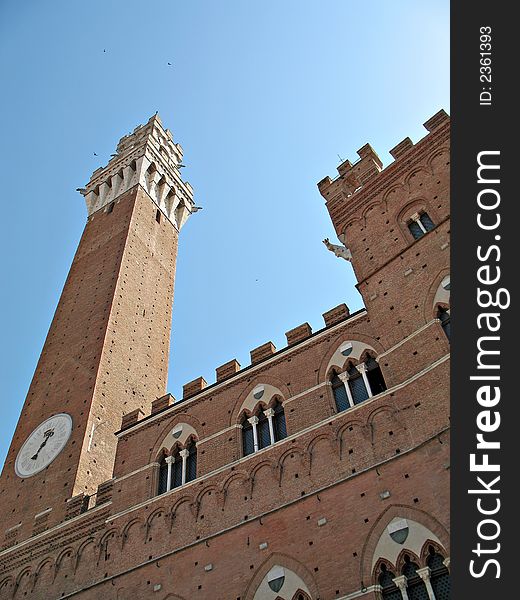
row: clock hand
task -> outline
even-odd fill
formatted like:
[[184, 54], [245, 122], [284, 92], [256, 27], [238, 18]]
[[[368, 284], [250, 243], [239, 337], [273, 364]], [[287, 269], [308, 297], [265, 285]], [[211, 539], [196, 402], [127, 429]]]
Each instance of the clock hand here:
[[41, 444], [37, 451], [31, 458], [33, 460], [37, 460], [39, 454], [42, 449], [47, 443], [50, 437], [54, 436], [54, 431], [55, 430], [51, 429], [44, 432], [44, 436], [45, 438], [43, 442]]

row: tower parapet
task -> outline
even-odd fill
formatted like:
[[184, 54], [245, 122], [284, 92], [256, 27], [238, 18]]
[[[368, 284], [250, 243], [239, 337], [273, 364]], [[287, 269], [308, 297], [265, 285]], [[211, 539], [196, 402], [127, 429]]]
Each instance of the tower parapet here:
[[78, 189], [85, 199], [89, 217], [99, 210], [109, 205], [125, 192], [138, 184], [143, 187], [164, 215], [180, 230], [193, 210], [193, 189], [189, 183], [183, 181], [180, 175], [183, 153], [181, 146], [173, 141], [172, 133], [163, 127], [160, 117], [155, 113], [146, 124], [137, 126], [133, 132], [121, 138], [117, 146], [116, 152], [106, 166], [95, 170], [85, 188]]

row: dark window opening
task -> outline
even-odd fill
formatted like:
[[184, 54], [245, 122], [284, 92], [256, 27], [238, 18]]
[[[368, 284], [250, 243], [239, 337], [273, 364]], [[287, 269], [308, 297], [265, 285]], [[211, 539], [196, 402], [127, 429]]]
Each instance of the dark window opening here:
[[417, 221], [412, 219], [408, 223], [408, 228], [414, 239], [419, 239], [426, 233], [432, 230], [435, 226], [432, 220], [426, 212], [421, 212]]
[[393, 580], [395, 578], [395, 574], [388, 570], [385, 564], [381, 564], [381, 572], [378, 579], [379, 584], [382, 589], [382, 596], [384, 600], [402, 600], [401, 594]]
[[341, 412], [350, 408], [350, 404], [348, 398], [345, 386], [343, 382], [335, 372], [331, 380], [332, 388], [337, 411]]
[[106, 213], [109, 214], [113, 212], [115, 203], [113, 202], [112, 202], [107, 206]]
[[265, 415], [263, 410], [261, 410], [258, 416], [257, 432], [259, 449], [265, 448], [271, 444], [269, 425], [268, 419]]
[[155, 218], [157, 223], [160, 223], [161, 221], [161, 211], [158, 209], [157, 208]]
[[273, 422], [275, 438], [275, 441], [279, 441], [287, 437], [287, 433], [285, 416], [284, 409], [281, 403], [277, 402], [274, 407], [274, 413]]
[[377, 361], [372, 357], [370, 357], [365, 364], [367, 369], [367, 378], [371, 389], [372, 395], [376, 395], [385, 391], [386, 391], [387, 387], [382, 373], [379, 365]]
[[417, 573], [419, 566], [415, 563], [411, 561], [410, 556], [405, 555], [405, 563], [402, 569], [402, 573], [407, 579], [407, 591], [409, 600], [429, 600], [429, 596], [424, 582], [420, 576]]
[[447, 309], [440, 307], [437, 315], [440, 321], [443, 330], [449, 341], [450, 339], [450, 313]]
[[196, 479], [197, 473], [197, 452], [196, 445], [194, 441], [192, 441], [188, 448], [188, 454], [186, 466], [186, 482], [192, 481]]
[[243, 423], [242, 435], [243, 447], [243, 455], [245, 456], [254, 453], [254, 443], [253, 428], [246, 418]]
[[352, 366], [347, 372], [349, 376], [348, 383], [351, 393], [352, 398], [355, 405], [356, 405], [368, 399], [369, 395], [364, 382], [363, 378], [361, 374], [356, 367]]
[[435, 596], [436, 600], [450, 600], [451, 596], [451, 590], [450, 575], [448, 570], [444, 563], [444, 559], [440, 554], [436, 552], [434, 548], [430, 545], [429, 550], [429, 555], [427, 560], [427, 564], [430, 569], [430, 580]]

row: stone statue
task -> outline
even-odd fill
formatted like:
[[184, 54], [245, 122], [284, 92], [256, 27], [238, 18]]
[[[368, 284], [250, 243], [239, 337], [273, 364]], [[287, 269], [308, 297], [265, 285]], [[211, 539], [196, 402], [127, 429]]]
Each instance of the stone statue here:
[[350, 262], [352, 258], [352, 252], [344, 245], [339, 245], [331, 244], [328, 238], [322, 241], [328, 249], [332, 252], [338, 257], [342, 258]]

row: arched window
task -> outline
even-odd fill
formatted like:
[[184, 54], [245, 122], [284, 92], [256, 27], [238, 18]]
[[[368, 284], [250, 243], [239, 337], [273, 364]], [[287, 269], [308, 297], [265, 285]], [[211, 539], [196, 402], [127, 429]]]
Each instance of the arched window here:
[[352, 365], [347, 371], [348, 377], [348, 384], [351, 394], [354, 405], [356, 405], [368, 399], [369, 395], [368, 391], [361, 373], [357, 368]]
[[450, 600], [451, 597], [450, 592], [450, 575], [448, 570], [444, 563], [443, 557], [431, 546], [429, 546], [429, 555], [427, 560], [427, 564], [430, 569], [430, 580], [435, 596], [436, 600]]
[[244, 456], [251, 454], [287, 437], [286, 423], [283, 405], [277, 400], [274, 405], [270, 408], [259, 407], [253, 416], [248, 418], [245, 415], [242, 423], [242, 444]]
[[274, 415], [273, 419], [274, 423], [274, 427], [275, 441], [279, 441], [287, 437], [286, 421], [285, 418], [284, 409], [281, 403], [277, 401], [274, 406]]
[[394, 573], [388, 570], [386, 565], [383, 563], [380, 569], [380, 574], [378, 578], [378, 582], [382, 589], [382, 596], [384, 600], [402, 600], [402, 596], [398, 588], [393, 580], [395, 577]]
[[160, 463], [159, 474], [158, 495], [178, 487], [196, 478], [197, 453], [195, 440], [191, 439], [182, 451], [177, 445], [170, 456], [163, 456]]
[[431, 230], [435, 227], [434, 223], [426, 212], [422, 210], [422, 212], [413, 214], [407, 224], [410, 231], [414, 239], [418, 239]]
[[366, 360], [367, 377], [370, 387], [372, 395], [376, 395], [386, 390], [387, 388], [384, 378], [378, 363], [371, 355], [367, 361]]
[[437, 317], [440, 320], [441, 326], [448, 340], [450, 340], [450, 313], [448, 309], [439, 306]]
[[341, 412], [351, 407], [348, 398], [347, 393], [344, 382], [340, 378], [334, 371], [331, 379], [332, 389], [337, 411]]
[[421, 578], [417, 573], [419, 566], [411, 560], [410, 555], [404, 555], [404, 565], [402, 569], [402, 574], [406, 577], [407, 583], [406, 589], [409, 600], [430, 600], [424, 581]]

